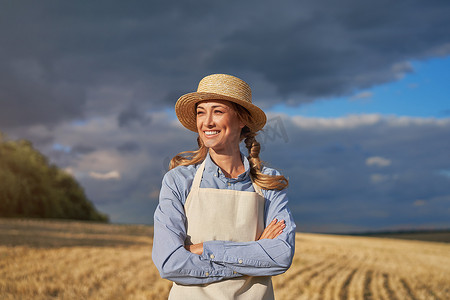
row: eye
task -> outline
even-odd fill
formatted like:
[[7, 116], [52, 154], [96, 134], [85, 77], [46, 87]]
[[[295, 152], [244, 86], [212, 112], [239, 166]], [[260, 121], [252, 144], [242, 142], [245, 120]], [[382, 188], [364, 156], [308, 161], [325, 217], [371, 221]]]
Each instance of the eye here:
[[222, 114], [225, 113], [221, 110], [215, 110], [214, 112], [217, 114]]
[[205, 112], [201, 111], [197, 111], [196, 114], [199, 115], [203, 114]]

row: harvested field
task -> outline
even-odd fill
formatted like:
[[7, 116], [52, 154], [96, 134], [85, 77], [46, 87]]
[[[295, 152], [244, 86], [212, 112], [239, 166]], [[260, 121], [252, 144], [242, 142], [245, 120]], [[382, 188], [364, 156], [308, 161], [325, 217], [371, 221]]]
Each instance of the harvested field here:
[[[76, 222], [0, 219], [0, 299], [166, 299], [171, 285], [169, 281], [161, 279], [151, 260], [152, 228], [147, 226], [101, 224]], [[450, 299], [450, 244], [377, 238], [307, 234], [299, 233], [297, 237], [296, 255], [292, 267], [284, 274], [273, 278], [277, 299], [446, 299]]]

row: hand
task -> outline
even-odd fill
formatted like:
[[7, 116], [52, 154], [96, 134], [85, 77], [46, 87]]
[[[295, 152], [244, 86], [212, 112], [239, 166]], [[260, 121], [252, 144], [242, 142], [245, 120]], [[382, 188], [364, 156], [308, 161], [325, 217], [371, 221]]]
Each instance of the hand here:
[[279, 223], [277, 219], [274, 219], [264, 230], [262, 234], [258, 240], [265, 239], [273, 239], [279, 236], [283, 231], [283, 230], [286, 226], [284, 220], [279, 221]]
[[188, 245], [184, 245], [185, 249], [195, 254], [201, 255], [203, 252], [203, 243], [197, 243], [199, 244]]

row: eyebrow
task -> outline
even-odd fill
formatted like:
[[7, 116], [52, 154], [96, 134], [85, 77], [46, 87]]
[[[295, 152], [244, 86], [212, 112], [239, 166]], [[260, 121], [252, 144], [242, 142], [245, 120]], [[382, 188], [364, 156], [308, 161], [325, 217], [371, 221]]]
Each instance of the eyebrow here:
[[[214, 109], [215, 108], [224, 108], [227, 106], [223, 105], [215, 105], [211, 107]], [[197, 104], [197, 108], [206, 109], [200, 105], [202, 104], [198, 105]]]

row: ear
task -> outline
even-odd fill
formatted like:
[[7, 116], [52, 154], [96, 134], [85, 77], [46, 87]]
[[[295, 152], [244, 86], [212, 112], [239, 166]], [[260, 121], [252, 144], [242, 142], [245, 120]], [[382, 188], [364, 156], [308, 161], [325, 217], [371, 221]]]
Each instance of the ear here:
[[240, 120], [239, 121], [239, 125], [240, 129], [244, 128], [246, 125], [244, 121]]

